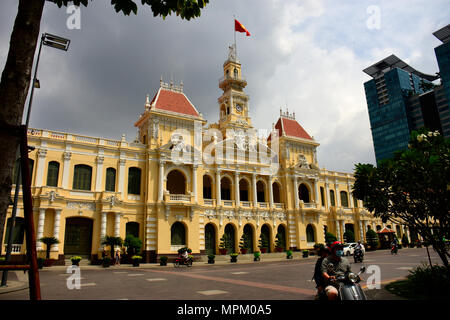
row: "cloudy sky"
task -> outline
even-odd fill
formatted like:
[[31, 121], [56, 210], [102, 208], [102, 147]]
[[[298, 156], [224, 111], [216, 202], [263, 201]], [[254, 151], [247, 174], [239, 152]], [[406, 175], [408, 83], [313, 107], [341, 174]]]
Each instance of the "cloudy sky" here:
[[[51, 3], [46, 3], [40, 30], [72, 39], [67, 53], [47, 47], [43, 48], [38, 72], [41, 88], [35, 91], [30, 126], [35, 127], [120, 140], [123, 132], [130, 142], [136, 138], [136, 129], [133, 125], [144, 108], [146, 94], [154, 95], [159, 86], [160, 76], [167, 82], [172, 78], [176, 84], [183, 80], [185, 93], [210, 124], [219, 120], [217, 98], [222, 94], [217, 82], [223, 74], [222, 65], [228, 55], [228, 47], [233, 41], [233, 14], [250, 31], [251, 37], [237, 33], [238, 54], [247, 83], [246, 91], [250, 96], [250, 114], [256, 128], [269, 130], [279, 115], [280, 107], [295, 111], [297, 121], [321, 144], [318, 149], [319, 166], [332, 170], [352, 172], [355, 163], [375, 163], [373, 147], [363, 83], [371, 78], [361, 70], [393, 53], [422, 72], [433, 74], [439, 71], [433, 49], [441, 43], [431, 33], [450, 23], [448, 0], [398, 0], [394, 1], [308, 0], [210, 0], [210, 4], [203, 10], [200, 18], [188, 22], [173, 15], [165, 19], [154, 18], [149, 8], [140, 6], [137, 15], [125, 16], [116, 13], [107, 1], [92, 1], [87, 8], [81, 6], [80, 29], [68, 29], [67, 22], [71, 14]], [[8, 51], [10, 36], [17, 11], [17, 0], [2, 0], [0, 4], [0, 67], [2, 71]]]

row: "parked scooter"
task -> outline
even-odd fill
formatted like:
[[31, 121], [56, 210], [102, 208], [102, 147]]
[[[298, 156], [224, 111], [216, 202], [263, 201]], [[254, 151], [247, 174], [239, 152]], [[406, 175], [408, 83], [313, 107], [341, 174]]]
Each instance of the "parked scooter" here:
[[174, 263], [174, 267], [178, 267], [182, 265], [184, 265], [188, 267], [191, 267], [193, 263], [193, 259], [189, 257], [187, 258], [179, 257], [175, 259]]
[[364, 253], [363, 253], [362, 249], [355, 249], [354, 252], [354, 261], [355, 263], [362, 262], [363, 262], [364, 257]]
[[338, 275], [334, 281], [335, 285], [338, 289], [339, 295], [338, 300], [367, 300], [367, 298], [359, 283], [362, 279], [358, 276], [362, 273], [366, 271], [364, 265], [357, 274], [352, 272], [348, 272], [343, 275]]

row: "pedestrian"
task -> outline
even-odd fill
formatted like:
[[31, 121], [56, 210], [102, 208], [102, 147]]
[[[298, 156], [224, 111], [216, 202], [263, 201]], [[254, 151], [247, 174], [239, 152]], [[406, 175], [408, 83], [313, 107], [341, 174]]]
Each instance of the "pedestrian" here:
[[120, 250], [117, 250], [115, 256], [115, 264], [118, 264], [120, 267]]
[[323, 260], [328, 257], [329, 253], [329, 249], [328, 248], [324, 246], [320, 246], [317, 251], [317, 253], [319, 257], [317, 261], [315, 266], [313, 278], [316, 283], [317, 294], [317, 298], [321, 300], [324, 296], [326, 298], [324, 294], [325, 283], [321, 270]]

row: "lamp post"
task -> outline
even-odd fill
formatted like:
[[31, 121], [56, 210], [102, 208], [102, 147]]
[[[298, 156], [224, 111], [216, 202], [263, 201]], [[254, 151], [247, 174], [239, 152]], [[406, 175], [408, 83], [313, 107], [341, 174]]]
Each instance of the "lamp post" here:
[[[47, 33], [43, 33], [41, 37], [37, 60], [34, 74], [33, 79], [31, 86], [31, 91], [29, 103], [27, 112], [26, 121], [26, 128], [28, 128], [30, 118], [33, 96], [34, 92], [34, 88], [40, 88], [40, 82], [37, 78], [37, 73], [42, 45], [50, 46], [51, 47], [62, 50], [67, 51], [71, 40], [57, 36]], [[15, 181], [16, 186], [15, 190], [14, 199], [11, 217], [10, 230], [8, 237], [5, 259], [5, 261], [9, 261], [11, 256], [14, 225], [15, 225], [17, 209], [18, 198], [20, 183], [21, 176], [20, 171], [20, 161], [17, 168], [17, 175]], [[7, 282], [7, 277], [8, 271], [4, 269], [2, 276], [1, 286], [6, 286]]]

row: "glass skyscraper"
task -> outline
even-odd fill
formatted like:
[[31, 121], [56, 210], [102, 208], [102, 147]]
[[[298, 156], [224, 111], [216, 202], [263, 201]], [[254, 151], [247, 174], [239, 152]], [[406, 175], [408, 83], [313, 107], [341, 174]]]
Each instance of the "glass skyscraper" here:
[[[438, 79], [440, 75], [429, 75], [416, 70], [394, 55], [388, 57], [363, 70], [373, 78], [364, 84], [376, 159], [378, 161], [392, 157], [395, 151], [407, 148], [410, 132], [424, 126], [431, 130], [437, 130], [446, 135], [450, 135], [450, 112], [449, 108], [450, 94], [450, 50], [449, 43], [442, 41], [445, 43], [435, 49], [438, 61], [442, 83], [438, 86], [431, 84], [434, 80]], [[442, 30], [447, 28], [447, 39], [450, 25], [434, 33], [443, 34]]]

